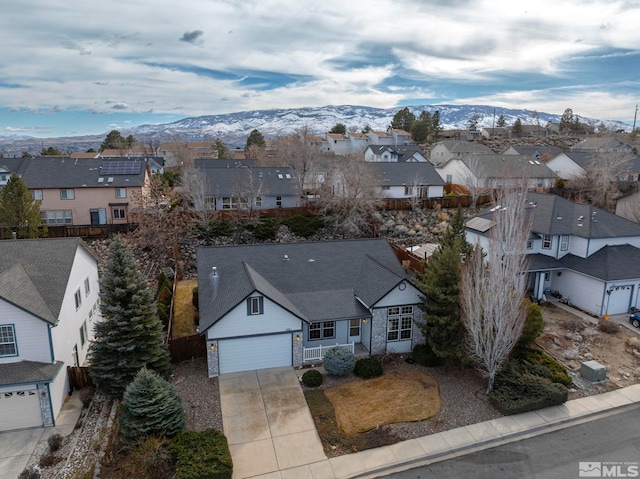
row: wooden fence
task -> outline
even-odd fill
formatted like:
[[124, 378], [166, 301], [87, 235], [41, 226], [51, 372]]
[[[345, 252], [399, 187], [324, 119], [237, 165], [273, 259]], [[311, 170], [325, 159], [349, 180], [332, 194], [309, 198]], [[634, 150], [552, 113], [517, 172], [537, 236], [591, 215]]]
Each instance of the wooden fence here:
[[199, 334], [193, 335], [169, 340], [168, 345], [171, 356], [171, 360], [174, 364], [182, 361], [201, 358], [206, 358], [207, 354], [205, 337]]
[[424, 272], [424, 259], [408, 251], [403, 248], [392, 243], [389, 243], [392, 248], [398, 259], [402, 264], [404, 268], [410, 269], [416, 273], [423, 274]]
[[76, 367], [68, 366], [67, 371], [69, 382], [70, 389], [74, 390], [78, 390], [84, 387], [88, 386], [93, 387], [94, 385], [88, 373], [88, 367]]
[[[453, 197], [429, 198], [425, 198], [417, 200], [413, 200], [405, 198], [387, 198], [381, 201], [379, 208], [385, 210], [411, 210], [415, 208], [419, 208], [434, 209], [438, 207], [446, 209], [457, 208], [467, 208], [472, 206], [474, 200], [469, 196], [451, 196]], [[489, 195], [478, 196], [475, 204], [478, 206], [491, 202], [493, 198]]]

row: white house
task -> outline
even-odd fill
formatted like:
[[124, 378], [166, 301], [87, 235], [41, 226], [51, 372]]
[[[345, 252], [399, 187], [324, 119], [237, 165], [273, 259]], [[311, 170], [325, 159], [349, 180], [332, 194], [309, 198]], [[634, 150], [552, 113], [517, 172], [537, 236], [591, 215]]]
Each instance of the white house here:
[[[597, 316], [626, 313], [632, 307], [640, 307], [640, 225], [589, 205], [578, 204], [554, 195], [535, 193], [529, 193], [527, 197], [527, 210], [523, 214], [533, 214], [531, 233], [526, 252], [530, 257], [528, 269], [530, 291], [533, 298], [542, 299], [548, 291], [558, 291], [564, 296], [569, 297], [572, 304]], [[499, 220], [499, 210], [487, 210], [466, 223], [467, 240], [472, 244], [487, 245], [494, 222]]]
[[427, 159], [422, 152], [420, 148], [416, 145], [390, 146], [392, 145], [370, 145], [365, 149], [364, 156], [365, 162], [427, 162]]
[[547, 166], [559, 177], [568, 180], [578, 178], [585, 174], [587, 165], [592, 159], [592, 152], [584, 150], [577, 150], [575, 151], [567, 151], [558, 153], [547, 162]]
[[389, 352], [407, 353], [423, 339], [415, 321], [422, 317], [419, 305], [424, 301], [418, 289], [408, 280], [400, 263], [385, 239], [368, 239], [319, 242], [263, 244], [222, 247], [202, 247], [197, 250], [199, 287], [200, 331], [206, 337], [209, 377], [225, 373], [283, 366], [300, 366], [305, 363], [319, 363], [328, 348], [338, 344], [360, 355], [374, 355]]
[[79, 366], [85, 363], [90, 343], [94, 334], [94, 324], [100, 320], [98, 269], [97, 261], [82, 240], [75, 238], [12, 240], [0, 241], [0, 431], [42, 426], [55, 426], [55, 420], [70, 390], [66, 366]]
[[433, 198], [442, 198], [445, 183], [436, 171], [432, 164], [428, 162], [412, 162], [404, 163], [382, 162], [366, 163], [366, 166], [377, 180], [380, 190], [381, 196], [385, 198], [406, 198], [410, 199]]
[[429, 160], [434, 164], [442, 164], [452, 158], [460, 158], [465, 156], [481, 154], [491, 154], [495, 152], [483, 144], [472, 141], [452, 140], [444, 140], [437, 143], [432, 147]]

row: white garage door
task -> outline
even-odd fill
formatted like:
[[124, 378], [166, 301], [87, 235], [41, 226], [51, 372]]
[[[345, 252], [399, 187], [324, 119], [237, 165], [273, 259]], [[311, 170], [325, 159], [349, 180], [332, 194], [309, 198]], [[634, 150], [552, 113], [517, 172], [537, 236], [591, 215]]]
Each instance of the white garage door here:
[[630, 286], [616, 286], [611, 288], [611, 292], [607, 312], [609, 315], [627, 313], [629, 309], [631, 297], [632, 287]]
[[2, 430], [9, 430], [25, 428], [42, 426], [43, 424], [38, 397], [36, 389], [26, 390], [0, 391], [0, 424]]
[[292, 365], [292, 354], [291, 333], [285, 334], [223, 340], [219, 340], [219, 365], [221, 374], [228, 373], [253, 370]]

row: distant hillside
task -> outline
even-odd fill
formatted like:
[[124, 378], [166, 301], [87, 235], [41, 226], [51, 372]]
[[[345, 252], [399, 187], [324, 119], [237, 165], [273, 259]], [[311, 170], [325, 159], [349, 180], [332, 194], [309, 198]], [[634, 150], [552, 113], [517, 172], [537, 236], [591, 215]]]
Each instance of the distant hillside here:
[[[158, 145], [163, 141], [178, 137], [185, 140], [195, 141], [207, 138], [219, 138], [230, 147], [244, 147], [248, 134], [254, 129], [258, 129], [266, 139], [289, 133], [306, 126], [310, 132], [319, 134], [327, 132], [338, 122], [359, 130], [368, 125], [375, 130], [385, 130], [390, 124], [395, 113], [403, 107], [384, 109], [360, 106], [341, 105], [310, 108], [262, 110], [184, 118], [171, 124], [144, 125], [122, 130], [124, 136], [131, 134], [140, 141], [149, 144]], [[493, 127], [500, 115], [504, 115], [507, 125], [511, 125], [519, 118], [523, 124], [537, 124], [544, 125], [548, 122], [559, 122], [561, 115], [530, 111], [478, 105], [422, 105], [407, 107], [418, 117], [422, 111], [439, 112], [444, 129], [466, 129], [470, 118], [476, 113], [479, 117], [478, 127]], [[84, 151], [89, 148], [97, 149], [104, 138], [103, 136], [34, 139], [0, 137], [0, 149], [6, 156], [13, 156], [25, 151], [35, 154], [39, 153], [43, 144], [65, 151]], [[620, 122], [604, 121], [610, 129], [629, 129], [628, 125]], [[599, 124], [600, 120], [580, 117], [581, 121], [595, 125]]]

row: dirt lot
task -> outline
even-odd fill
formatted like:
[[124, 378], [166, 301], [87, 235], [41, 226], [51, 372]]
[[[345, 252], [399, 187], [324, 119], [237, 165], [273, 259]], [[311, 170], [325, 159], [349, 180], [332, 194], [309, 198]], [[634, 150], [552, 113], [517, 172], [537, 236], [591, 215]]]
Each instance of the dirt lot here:
[[626, 346], [625, 341], [632, 338], [640, 339], [639, 335], [609, 319], [613, 333], [602, 332], [598, 327], [597, 319], [593, 317], [592, 322], [581, 318], [551, 303], [543, 304], [543, 315], [545, 322], [545, 328], [542, 335], [538, 338], [537, 343], [548, 352], [574, 371], [579, 371], [581, 361], [594, 360], [607, 367], [608, 388], [625, 387], [640, 381], [640, 359], [633, 353], [633, 349]]

